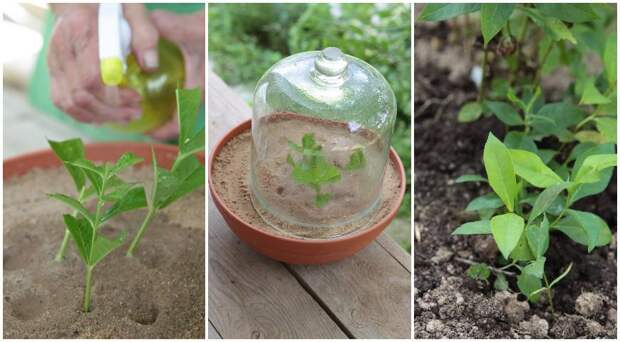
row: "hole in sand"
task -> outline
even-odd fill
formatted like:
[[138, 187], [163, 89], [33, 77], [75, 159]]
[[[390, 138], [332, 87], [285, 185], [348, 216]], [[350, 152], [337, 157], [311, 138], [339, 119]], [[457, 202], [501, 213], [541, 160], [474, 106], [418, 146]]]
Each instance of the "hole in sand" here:
[[18, 239], [17, 238], [15, 245], [5, 248], [3, 252], [3, 262], [5, 271], [10, 271], [22, 269], [31, 263], [33, 254], [33, 249], [39, 248], [41, 244], [39, 243], [37, 239], [29, 235], [26, 235]]
[[131, 311], [129, 315], [130, 319], [139, 324], [144, 325], [152, 325], [157, 319], [159, 311], [155, 305], [151, 303], [147, 303], [142, 306], [135, 308]]
[[45, 303], [43, 297], [31, 291], [27, 291], [27, 292], [18, 297], [14, 299], [10, 302], [11, 314], [19, 320], [23, 321], [27, 321], [32, 320], [38, 317], [42, 314]]

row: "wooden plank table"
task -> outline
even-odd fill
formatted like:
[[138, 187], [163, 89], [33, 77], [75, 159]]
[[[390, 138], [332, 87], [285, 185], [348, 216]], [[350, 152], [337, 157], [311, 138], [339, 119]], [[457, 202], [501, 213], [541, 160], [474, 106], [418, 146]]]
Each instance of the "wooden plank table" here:
[[[411, 283], [410, 256], [384, 233], [375, 241], [352, 257], [330, 265], [290, 265], [267, 258], [255, 252], [245, 245], [230, 231], [222, 217], [213, 204], [209, 200], [208, 217], [209, 256], [208, 260], [209, 338], [411, 338]], [[251, 116], [251, 108], [216, 75], [209, 71], [208, 89], [209, 152], [228, 130]]]

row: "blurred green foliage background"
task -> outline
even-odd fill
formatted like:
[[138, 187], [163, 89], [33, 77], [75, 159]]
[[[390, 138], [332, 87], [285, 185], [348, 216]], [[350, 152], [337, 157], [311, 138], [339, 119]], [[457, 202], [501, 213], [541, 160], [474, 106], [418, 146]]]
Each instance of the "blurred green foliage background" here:
[[[228, 85], [245, 87], [251, 91], [258, 80], [267, 69], [282, 58], [302, 51], [319, 50], [329, 46], [339, 47], [343, 52], [364, 60], [379, 70], [385, 77], [395, 92], [398, 108], [397, 122], [392, 140], [393, 147], [398, 151], [407, 171], [408, 189], [399, 213], [400, 218], [409, 223], [411, 202], [411, 97], [411, 67], [410, 63], [411, 49], [411, 10], [408, 4], [210, 4], [208, 14], [209, 36], [209, 59], [213, 69]], [[396, 240], [410, 252], [410, 234], [403, 238], [402, 233]]]

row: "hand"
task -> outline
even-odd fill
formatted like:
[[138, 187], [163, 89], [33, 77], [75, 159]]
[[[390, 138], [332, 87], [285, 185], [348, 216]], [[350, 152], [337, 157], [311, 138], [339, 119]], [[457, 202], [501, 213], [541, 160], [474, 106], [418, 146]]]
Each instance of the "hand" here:
[[[107, 87], [101, 81], [98, 51], [98, 4], [52, 4], [52, 10], [57, 14], [57, 20], [53, 30], [47, 58], [51, 81], [51, 96], [54, 104], [77, 120], [82, 122], [99, 123], [113, 121], [126, 122], [141, 116], [140, 97], [136, 91], [127, 88]], [[158, 67], [157, 43], [159, 38], [158, 31], [153, 25], [143, 5], [135, 4], [125, 4], [123, 13], [132, 29], [132, 49], [143, 69], [150, 70]]]
[[[185, 88], [191, 88], [200, 87], [204, 99], [205, 75], [205, 12], [202, 10], [188, 15], [183, 15], [175, 14], [165, 11], [153, 11], [150, 15], [152, 21], [159, 32], [160, 36], [170, 41], [179, 47], [183, 55], [185, 66]], [[156, 139], [165, 140], [173, 138], [178, 135], [178, 116], [174, 114], [174, 119], [165, 125], [150, 132], [149, 134]]]

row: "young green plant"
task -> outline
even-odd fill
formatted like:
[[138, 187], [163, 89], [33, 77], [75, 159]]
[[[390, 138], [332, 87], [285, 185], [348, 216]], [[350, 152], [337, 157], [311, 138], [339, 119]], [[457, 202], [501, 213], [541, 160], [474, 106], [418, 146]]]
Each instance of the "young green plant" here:
[[[321, 186], [324, 185], [337, 182], [341, 180], [341, 170], [327, 160], [322, 151], [322, 146], [317, 144], [313, 133], [306, 133], [302, 138], [302, 144], [298, 145], [289, 140], [288, 143], [289, 148], [302, 156], [297, 162], [290, 153], [287, 156], [287, 162], [292, 168], [292, 177], [296, 183], [309, 186], [315, 191], [315, 205], [320, 208], [324, 207], [331, 199], [334, 194], [327, 192], [321, 192]], [[363, 168], [366, 163], [362, 148], [358, 148], [353, 151], [347, 164], [344, 168], [347, 171], [353, 171]]]
[[[488, 182], [493, 192], [479, 197], [471, 201], [465, 210], [479, 213], [480, 220], [463, 224], [454, 231], [453, 235], [492, 235], [503, 258], [508, 263], [501, 269], [516, 268], [520, 272], [517, 279], [518, 289], [532, 301], [537, 301], [542, 291], [546, 291], [552, 304], [551, 288], [569, 272], [571, 265], [550, 284], [544, 271], [546, 259], [545, 254], [549, 246], [551, 234], [556, 231], [564, 234], [579, 244], [586, 246], [588, 253], [597, 247], [609, 244], [612, 236], [610, 229], [604, 220], [592, 213], [570, 209], [577, 200], [603, 191], [609, 181], [608, 174], [618, 162], [612, 145], [600, 145], [581, 151], [575, 158], [575, 162], [569, 175], [562, 177], [547, 166], [537, 154], [523, 149], [511, 149], [490, 133], [484, 148], [483, 157], [487, 178], [477, 175], [461, 176], [456, 182]], [[480, 270], [488, 268], [479, 263], [470, 273], [487, 279], [491, 272]], [[497, 277], [495, 288], [504, 287], [505, 279]]]
[[[116, 175], [123, 170], [143, 160], [131, 153], [125, 153], [114, 163], [105, 163], [101, 165], [97, 165], [83, 157], [83, 143], [77, 139], [65, 141], [57, 142], [50, 141], [53, 150], [62, 160], [73, 159], [64, 162], [67, 169], [80, 191], [80, 195], [76, 198], [63, 194], [49, 194], [51, 198], [61, 202], [74, 210], [74, 215], [64, 214], [63, 218], [66, 229], [71, 236], [77, 247], [78, 252], [85, 265], [85, 287], [83, 301], [83, 312], [90, 312], [92, 276], [95, 266], [109, 254], [123, 244], [127, 234], [125, 230], [121, 231], [117, 236], [111, 239], [101, 233], [101, 228], [112, 218], [121, 213], [145, 207], [147, 203], [143, 185], [128, 183]], [[95, 202], [94, 211], [88, 211], [86, 200], [92, 196]], [[66, 246], [66, 241], [62, 242], [61, 252]], [[86, 178], [91, 185], [86, 188]]]
[[154, 151], [152, 155], [152, 163], [154, 175], [153, 182], [148, 202], [148, 211], [136, 235], [128, 248], [126, 255], [132, 256], [157, 212], [189, 193], [203, 186], [205, 177], [205, 169], [195, 155], [196, 153], [204, 150], [205, 130], [203, 128], [196, 132], [195, 125], [201, 101], [201, 92], [198, 88], [189, 90], [177, 89], [176, 93], [177, 99], [177, 109], [179, 125], [178, 153], [170, 170], [159, 166]]

